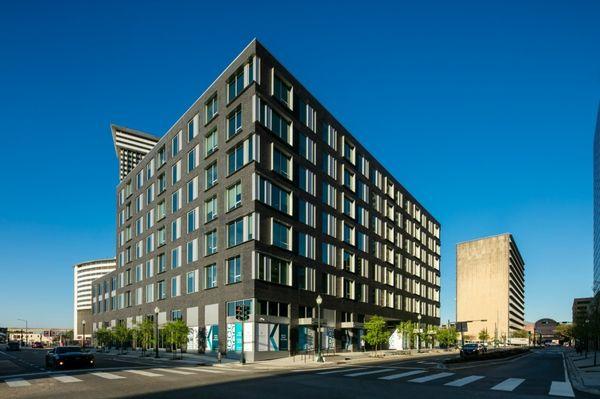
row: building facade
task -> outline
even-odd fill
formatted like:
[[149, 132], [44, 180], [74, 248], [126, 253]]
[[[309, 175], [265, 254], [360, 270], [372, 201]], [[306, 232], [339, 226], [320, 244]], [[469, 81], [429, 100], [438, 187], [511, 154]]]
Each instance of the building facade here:
[[594, 137], [593, 154], [593, 190], [594, 194], [593, 209], [593, 228], [594, 240], [593, 251], [594, 249], [593, 258], [594, 265], [593, 274], [593, 290], [595, 297], [600, 291], [600, 105], [599, 107], [596, 125], [596, 129]]
[[[120, 183], [117, 190], [117, 270], [94, 283], [94, 328], [125, 323], [130, 327], [146, 318], [157, 318], [160, 325], [172, 319], [183, 319], [191, 329], [187, 350], [238, 352], [243, 346], [249, 360], [286, 356], [291, 352], [314, 349], [318, 316], [315, 301], [318, 294], [322, 296], [320, 341], [324, 349], [357, 349], [361, 341], [363, 321], [373, 315], [381, 315], [392, 323], [421, 316], [424, 324], [439, 325], [440, 297], [440, 224], [258, 41], [251, 42]], [[236, 305], [250, 306], [250, 319], [242, 325], [235, 320]]]
[[468, 331], [466, 333], [476, 339], [480, 331], [486, 330], [491, 338], [504, 342], [511, 337], [511, 332], [523, 329], [525, 324], [524, 317], [525, 293], [525, 265], [512, 234], [504, 234], [496, 236], [479, 239], [458, 244], [456, 255], [456, 299], [457, 322], [467, 322]]
[[572, 306], [572, 320], [573, 324], [580, 324], [584, 323], [588, 319], [589, 309], [592, 303], [593, 299], [591, 296], [586, 298], [574, 298]]
[[96, 279], [105, 275], [115, 270], [116, 266], [116, 258], [104, 259], [94, 260], [77, 264], [73, 266], [74, 289], [73, 316], [74, 321], [73, 328], [73, 336], [75, 340], [82, 340], [83, 336], [83, 328], [82, 323], [84, 320], [89, 323], [86, 329], [86, 338], [91, 337], [92, 307], [92, 282]]

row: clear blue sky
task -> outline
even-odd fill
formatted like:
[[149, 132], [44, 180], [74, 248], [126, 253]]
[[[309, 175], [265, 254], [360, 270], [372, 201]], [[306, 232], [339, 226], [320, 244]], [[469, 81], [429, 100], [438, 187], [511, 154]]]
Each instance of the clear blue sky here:
[[526, 319], [533, 320], [546, 316], [568, 321], [573, 297], [590, 295], [592, 282], [592, 139], [600, 89], [600, 2], [596, 1], [443, 1], [346, 3], [342, 8], [323, 0], [287, 2], [177, 2], [177, 7], [156, 2], [39, 2], [5, 2], [0, 12], [0, 113], [3, 161], [0, 200], [0, 324], [19, 325], [18, 318], [26, 318], [36, 326], [70, 326], [72, 317], [72, 264], [94, 258], [115, 256], [115, 191], [119, 173], [108, 124], [112, 122], [162, 135], [254, 36], [264, 43], [329, 109], [442, 223], [442, 319], [454, 319], [455, 243], [501, 232], [513, 232], [526, 262]]

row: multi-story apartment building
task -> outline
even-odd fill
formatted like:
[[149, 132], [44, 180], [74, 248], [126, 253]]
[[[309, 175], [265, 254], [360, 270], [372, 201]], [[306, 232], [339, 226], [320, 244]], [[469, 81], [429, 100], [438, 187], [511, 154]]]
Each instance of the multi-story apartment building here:
[[456, 255], [456, 313], [458, 322], [467, 322], [468, 331], [464, 332], [476, 339], [480, 331], [487, 330], [491, 339], [496, 339], [503, 342], [512, 336], [512, 332], [523, 329], [525, 324], [524, 319], [525, 295], [525, 265], [512, 234], [502, 234], [496, 236], [479, 239], [458, 244]]
[[[360, 343], [363, 322], [372, 315], [381, 315], [391, 322], [416, 318], [420, 313], [424, 324], [439, 325], [440, 289], [440, 223], [259, 43], [253, 40], [124, 178], [117, 188], [117, 270], [94, 284], [94, 328], [125, 323], [129, 326], [153, 315], [157, 306], [159, 324], [182, 317], [191, 329], [187, 350], [241, 350], [241, 328], [248, 360], [288, 355], [290, 351], [314, 349], [317, 314], [315, 300], [319, 294], [323, 297], [321, 342], [324, 348], [355, 349]], [[243, 326], [235, 321], [235, 306], [241, 304], [250, 305], [250, 319]]]
[[593, 269], [593, 289], [595, 297], [600, 291], [600, 106], [599, 106], [596, 125], [596, 129], [594, 137], [593, 154], [593, 190], [594, 194], [593, 207], [593, 232], [594, 236], [593, 255], [594, 268]]
[[588, 315], [590, 306], [594, 298], [592, 297], [585, 298], [574, 298], [572, 306], [572, 323], [576, 324], [580, 324], [584, 323], [589, 317]]
[[97, 279], [115, 270], [116, 268], [116, 258], [109, 259], [101, 259], [89, 261], [77, 264], [73, 266], [74, 291], [73, 304], [73, 332], [75, 340], [83, 340], [83, 328], [82, 321], [89, 323], [85, 333], [87, 339], [91, 338], [92, 295], [92, 282]]

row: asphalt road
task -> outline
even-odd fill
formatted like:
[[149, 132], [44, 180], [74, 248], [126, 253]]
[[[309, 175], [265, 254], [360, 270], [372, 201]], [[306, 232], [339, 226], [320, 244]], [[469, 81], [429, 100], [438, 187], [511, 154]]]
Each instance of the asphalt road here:
[[[440, 361], [441, 357], [421, 359], [386, 361], [347, 365], [327, 365], [319, 369], [307, 369], [300, 365], [293, 369], [279, 370], [253, 364], [243, 366], [231, 364], [212, 367], [173, 362], [99, 355], [96, 369], [50, 372], [40, 370], [34, 360], [43, 359], [43, 351], [27, 350], [7, 353], [20, 359], [11, 361], [27, 371], [24, 375], [6, 374], [6, 367], [1, 368], [0, 398], [172, 398], [283, 398], [375, 398], [379, 399], [404, 397], [415, 398], [523, 398], [564, 397], [588, 398], [592, 395], [572, 391], [566, 380], [561, 350], [546, 349], [508, 360], [460, 364], [444, 367]], [[0, 360], [6, 360], [6, 353], [0, 353]], [[24, 365], [20, 362], [30, 362], [34, 366]]]

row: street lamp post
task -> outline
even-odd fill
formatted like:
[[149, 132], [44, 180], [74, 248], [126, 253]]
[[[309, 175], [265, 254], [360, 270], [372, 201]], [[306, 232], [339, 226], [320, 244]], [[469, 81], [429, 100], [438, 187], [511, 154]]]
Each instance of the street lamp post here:
[[82, 342], [82, 348], [86, 349], [85, 348], [85, 330], [86, 322], [84, 319], [82, 322], [82, 337], [83, 335]]
[[159, 311], [160, 311], [158, 307], [155, 307], [154, 311], [155, 315], [155, 357], [158, 358], [159, 358], [158, 335], [159, 337], [158, 323], [158, 319]]
[[316, 361], [321, 363], [324, 362], [321, 351], [321, 314], [320, 307], [322, 303], [322, 298], [319, 294], [316, 299], [317, 309], [317, 319], [318, 317], [317, 323], [318, 327], [317, 327], [318, 349], [318, 353]]
[[25, 337], [26, 347], [28, 344], [28, 320], [24, 319], [17, 319], [20, 321], [24, 321], [25, 323]]

